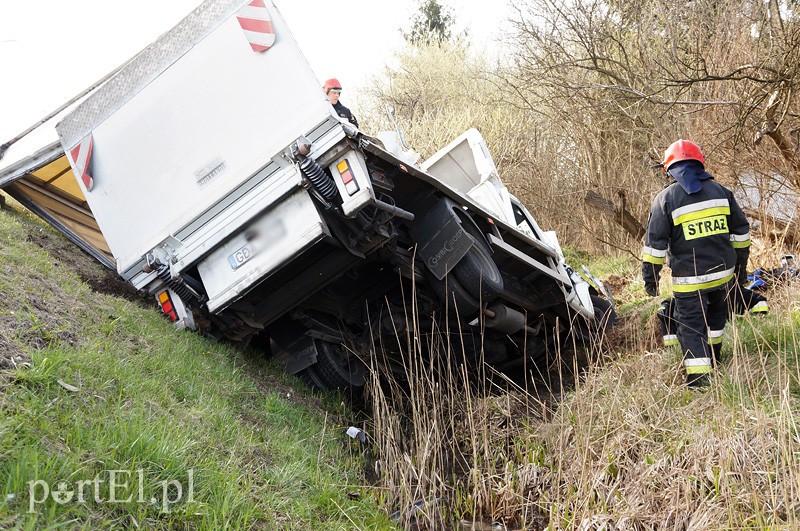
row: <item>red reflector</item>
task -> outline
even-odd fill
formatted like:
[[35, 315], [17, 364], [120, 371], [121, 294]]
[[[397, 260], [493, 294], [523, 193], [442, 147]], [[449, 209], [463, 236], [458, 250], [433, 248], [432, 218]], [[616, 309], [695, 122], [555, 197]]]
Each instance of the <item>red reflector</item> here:
[[350, 196], [354, 195], [359, 189], [358, 183], [354, 180], [354, 175], [347, 160], [345, 159], [338, 163], [336, 166], [345, 189]]
[[158, 294], [157, 298], [161, 306], [162, 311], [172, 322], [176, 322], [178, 320], [178, 316], [167, 290], [165, 290]]

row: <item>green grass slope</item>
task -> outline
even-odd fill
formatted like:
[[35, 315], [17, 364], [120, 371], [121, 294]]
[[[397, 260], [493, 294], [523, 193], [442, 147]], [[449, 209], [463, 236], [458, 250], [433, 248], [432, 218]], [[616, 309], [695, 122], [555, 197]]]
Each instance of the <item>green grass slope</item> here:
[[232, 346], [212, 342], [191, 332], [178, 332], [154, 308], [136, 300], [95, 292], [87, 282], [113, 288], [113, 277], [36, 219], [16, 210], [0, 210], [0, 528], [80, 528], [209, 529], [238, 528], [287, 529], [387, 528], [391, 525], [361, 484], [359, 453], [351, 451], [343, 436], [343, 425], [335, 411], [292, 379], [283, 376]]

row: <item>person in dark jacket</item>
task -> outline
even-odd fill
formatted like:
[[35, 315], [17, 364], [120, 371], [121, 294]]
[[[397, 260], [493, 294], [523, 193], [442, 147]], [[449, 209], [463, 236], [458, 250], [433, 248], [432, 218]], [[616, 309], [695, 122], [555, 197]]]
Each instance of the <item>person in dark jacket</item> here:
[[653, 199], [642, 255], [642, 272], [647, 294], [657, 297], [660, 272], [667, 261], [671, 269], [678, 329], [677, 338], [683, 352], [687, 383], [691, 388], [706, 385], [713, 370], [710, 342], [721, 338], [728, 312], [727, 292], [745, 280], [750, 241], [748, 221], [729, 189], [716, 182], [704, 167], [705, 160], [699, 145], [686, 140], [677, 140], [666, 149], [662, 166], [673, 181]]
[[325, 81], [323, 89], [331, 104], [339, 117], [346, 119], [356, 127], [358, 127], [358, 122], [356, 118], [349, 109], [342, 104], [339, 99], [342, 89], [340, 82], [336, 78], [332, 78]]

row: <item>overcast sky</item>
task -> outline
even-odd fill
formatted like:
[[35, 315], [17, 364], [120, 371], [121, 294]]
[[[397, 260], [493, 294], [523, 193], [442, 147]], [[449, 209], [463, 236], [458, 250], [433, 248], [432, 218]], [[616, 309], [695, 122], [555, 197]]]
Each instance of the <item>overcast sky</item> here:
[[[14, 136], [132, 56], [174, 25], [201, 2], [195, 0], [0, 0], [0, 142]], [[379, 1], [375, 0], [274, 0], [319, 79], [337, 77], [347, 89], [357, 87], [379, 72], [395, 50], [403, 44], [400, 28], [408, 30], [410, 17], [416, 12], [418, 0]], [[443, 4], [453, 6], [458, 30], [467, 27], [477, 48], [490, 47], [499, 26], [507, 15], [505, 0], [494, 2], [483, 0], [445, 0]]]

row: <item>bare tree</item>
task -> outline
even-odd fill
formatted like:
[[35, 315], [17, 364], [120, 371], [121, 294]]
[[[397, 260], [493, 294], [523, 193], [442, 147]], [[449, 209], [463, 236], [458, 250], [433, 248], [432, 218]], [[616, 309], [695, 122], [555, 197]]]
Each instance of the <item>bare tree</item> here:
[[766, 180], [784, 174], [800, 190], [797, 152], [800, 115], [796, 93], [799, 69], [800, 27], [793, 5], [781, 0], [750, 1], [746, 0], [643, 0], [635, 3], [618, 0], [514, 0], [516, 9], [505, 63], [498, 65], [471, 54], [464, 41], [414, 42], [397, 56], [397, 64], [374, 81], [366, 97], [372, 110], [371, 123], [380, 124], [385, 104], [392, 104], [411, 144], [425, 157], [468, 127], [478, 127], [486, 138], [503, 176], [514, 193], [522, 198], [544, 226], [558, 230], [570, 245], [637, 252], [652, 197], [666, 182], [663, 172], [651, 169], [668, 145], [677, 138], [689, 138], [703, 145], [710, 172], [731, 186], [744, 174]]
[[[510, 43], [513, 61], [502, 75], [506, 93], [515, 94], [534, 112], [545, 114], [548, 134], [560, 139], [552, 156], [561, 160], [561, 171], [576, 196], [601, 197], [608, 204], [620, 205], [607, 198], [625, 193], [627, 214], [644, 221], [651, 196], [664, 183], [661, 177], [647, 168], [660, 159], [663, 148], [678, 137], [693, 138], [706, 148], [710, 168], [722, 179], [735, 179], [739, 173], [753, 167], [791, 175], [799, 188], [796, 140], [798, 113], [795, 87], [798, 80], [798, 41], [800, 33], [793, 4], [771, 0], [766, 3], [732, 0], [702, 0], [685, 3], [664, 0], [575, 2], [564, 0], [521, 0], [516, 3], [515, 31]], [[635, 246], [637, 236], [630, 226], [608, 227], [590, 219], [586, 224], [598, 240], [613, 241], [622, 246]], [[756, 149], [751, 142], [755, 130], [771, 138], [778, 150]]]

